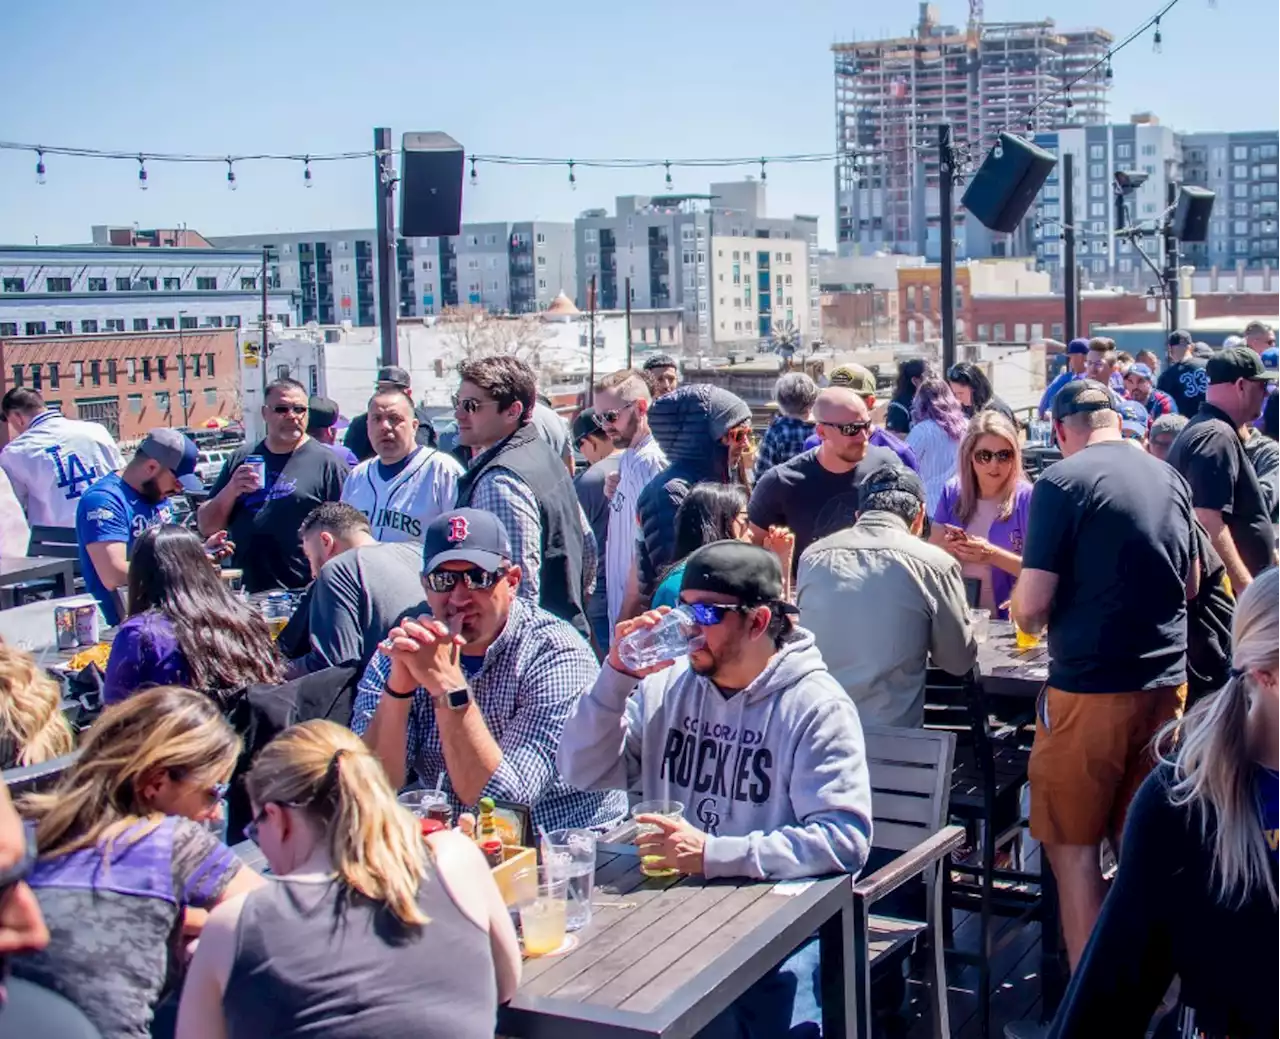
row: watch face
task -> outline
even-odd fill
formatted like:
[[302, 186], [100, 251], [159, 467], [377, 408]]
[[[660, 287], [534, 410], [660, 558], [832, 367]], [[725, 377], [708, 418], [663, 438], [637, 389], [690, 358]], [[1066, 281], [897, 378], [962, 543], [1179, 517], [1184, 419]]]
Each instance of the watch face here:
[[465, 708], [470, 701], [470, 691], [466, 688], [451, 691], [446, 694], [446, 702], [448, 707], [455, 710], [459, 710]]

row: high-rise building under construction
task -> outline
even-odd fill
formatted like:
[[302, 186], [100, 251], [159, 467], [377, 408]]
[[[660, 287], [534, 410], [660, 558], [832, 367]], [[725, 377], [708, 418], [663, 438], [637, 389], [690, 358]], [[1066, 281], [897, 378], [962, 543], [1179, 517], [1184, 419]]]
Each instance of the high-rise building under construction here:
[[[951, 121], [955, 146], [968, 152], [976, 167], [1002, 128], [1027, 136], [1037, 131], [1106, 123], [1111, 73], [1107, 57], [1114, 37], [1103, 29], [1061, 30], [1053, 22], [983, 23], [981, 0], [970, 0], [968, 24], [964, 30], [939, 24], [937, 5], [921, 2], [918, 24], [910, 37], [833, 44], [839, 162], [836, 176], [838, 242], [842, 254], [888, 251], [911, 253], [937, 259], [940, 254], [937, 127], [944, 119]], [[983, 257], [1025, 251], [1026, 243], [1008, 242], [1008, 236], [992, 234], [958, 208], [956, 222], [957, 256]], [[1096, 65], [1095, 69], [1067, 91], [1045, 98]]]

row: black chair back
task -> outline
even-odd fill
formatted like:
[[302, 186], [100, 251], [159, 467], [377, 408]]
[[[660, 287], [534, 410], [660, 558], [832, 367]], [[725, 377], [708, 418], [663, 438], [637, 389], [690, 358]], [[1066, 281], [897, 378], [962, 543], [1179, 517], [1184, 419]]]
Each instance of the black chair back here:
[[82, 576], [79, 560], [79, 553], [75, 529], [42, 525], [32, 525], [28, 551], [28, 555], [75, 560], [74, 572], [77, 577]]
[[57, 782], [63, 773], [75, 763], [79, 756], [78, 750], [41, 763], [4, 770], [3, 779], [11, 797], [16, 798], [26, 793], [41, 792], [49, 789]]

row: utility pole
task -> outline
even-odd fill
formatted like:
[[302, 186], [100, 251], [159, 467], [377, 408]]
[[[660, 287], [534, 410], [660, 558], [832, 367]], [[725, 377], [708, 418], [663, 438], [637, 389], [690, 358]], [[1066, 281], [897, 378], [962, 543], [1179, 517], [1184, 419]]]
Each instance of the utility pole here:
[[944, 371], [948, 371], [955, 362], [956, 351], [954, 317], [955, 281], [953, 178], [954, 172], [954, 157], [952, 149], [952, 128], [949, 122], [943, 121], [938, 128], [939, 168], [939, 194], [941, 282], [942, 361]]
[[1179, 244], [1173, 232], [1173, 213], [1176, 208], [1179, 192], [1178, 186], [1171, 178], [1167, 185], [1167, 209], [1163, 222], [1162, 232], [1163, 236], [1164, 265], [1163, 278], [1167, 303], [1167, 324], [1166, 333], [1170, 335], [1178, 328], [1179, 260]]
[[1065, 339], [1068, 343], [1076, 337], [1079, 310], [1078, 303], [1078, 284], [1076, 276], [1076, 243], [1074, 221], [1073, 155], [1066, 151], [1063, 156], [1062, 178], [1063, 218], [1062, 222], [1064, 245], [1061, 267], [1063, 273], [1065, 305], [1064, 324]]
[[590, 278], [588, 296], [589, 332], [589, 375], [588, 391], [589, 398], [593, 393], [596, 380], [595, 373], [595, 325], [596, 303], [596, 275], [592, 274]]
[[267, 370], [267, 362], [269, 350], [268, 275], [269, 269], [268, 265], [271, 258], [271, 249], [270, 245], [264, 245], [262, 257], [261, 286], [261, 337], [259, 351], [259, 363], [263, 396], [262, 403], [265, 408], [266, 400], [266, 387], [268, 383]]
[[633, 361], [631, 303], [631, 279], [629, 275], [624, 279], [625, 302], [626, 357], [626, 368], [631, 369]]
[[178, 316], [178, 326], [180, 345], [178, 358], [180, 373], [180, 389], [183, 412], [183, 427], [187, 427], [189, 423], [189, 410], [186, 383], [187, 367], [185, 351], [184, 318], [187, 312], [179, 309]]
[[374, 129], [376, 210], [376, 257], [378, 281], [378, 308], [382, 366], [399, 365], [397, 333], [398, 297], [395, 240], [394, 190], [397, 182], [391, 153], [392, 137], [390, 128], [381, 127]]

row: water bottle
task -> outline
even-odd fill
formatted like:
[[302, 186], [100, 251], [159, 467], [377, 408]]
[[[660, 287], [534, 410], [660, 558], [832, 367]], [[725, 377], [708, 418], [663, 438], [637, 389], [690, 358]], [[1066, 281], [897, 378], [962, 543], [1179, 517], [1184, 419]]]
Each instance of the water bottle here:
[[631, 671], [639, 671], [687, 654], [702, 642], [701, 638], [692, 639], [688, 633], [690, 627], [695, 624], [692, 614], [683, 608], [677, 607], [668, 612], [654, 627], [637, 629], [621, 640], [618, 645], [618, 655], [624, 667]]

